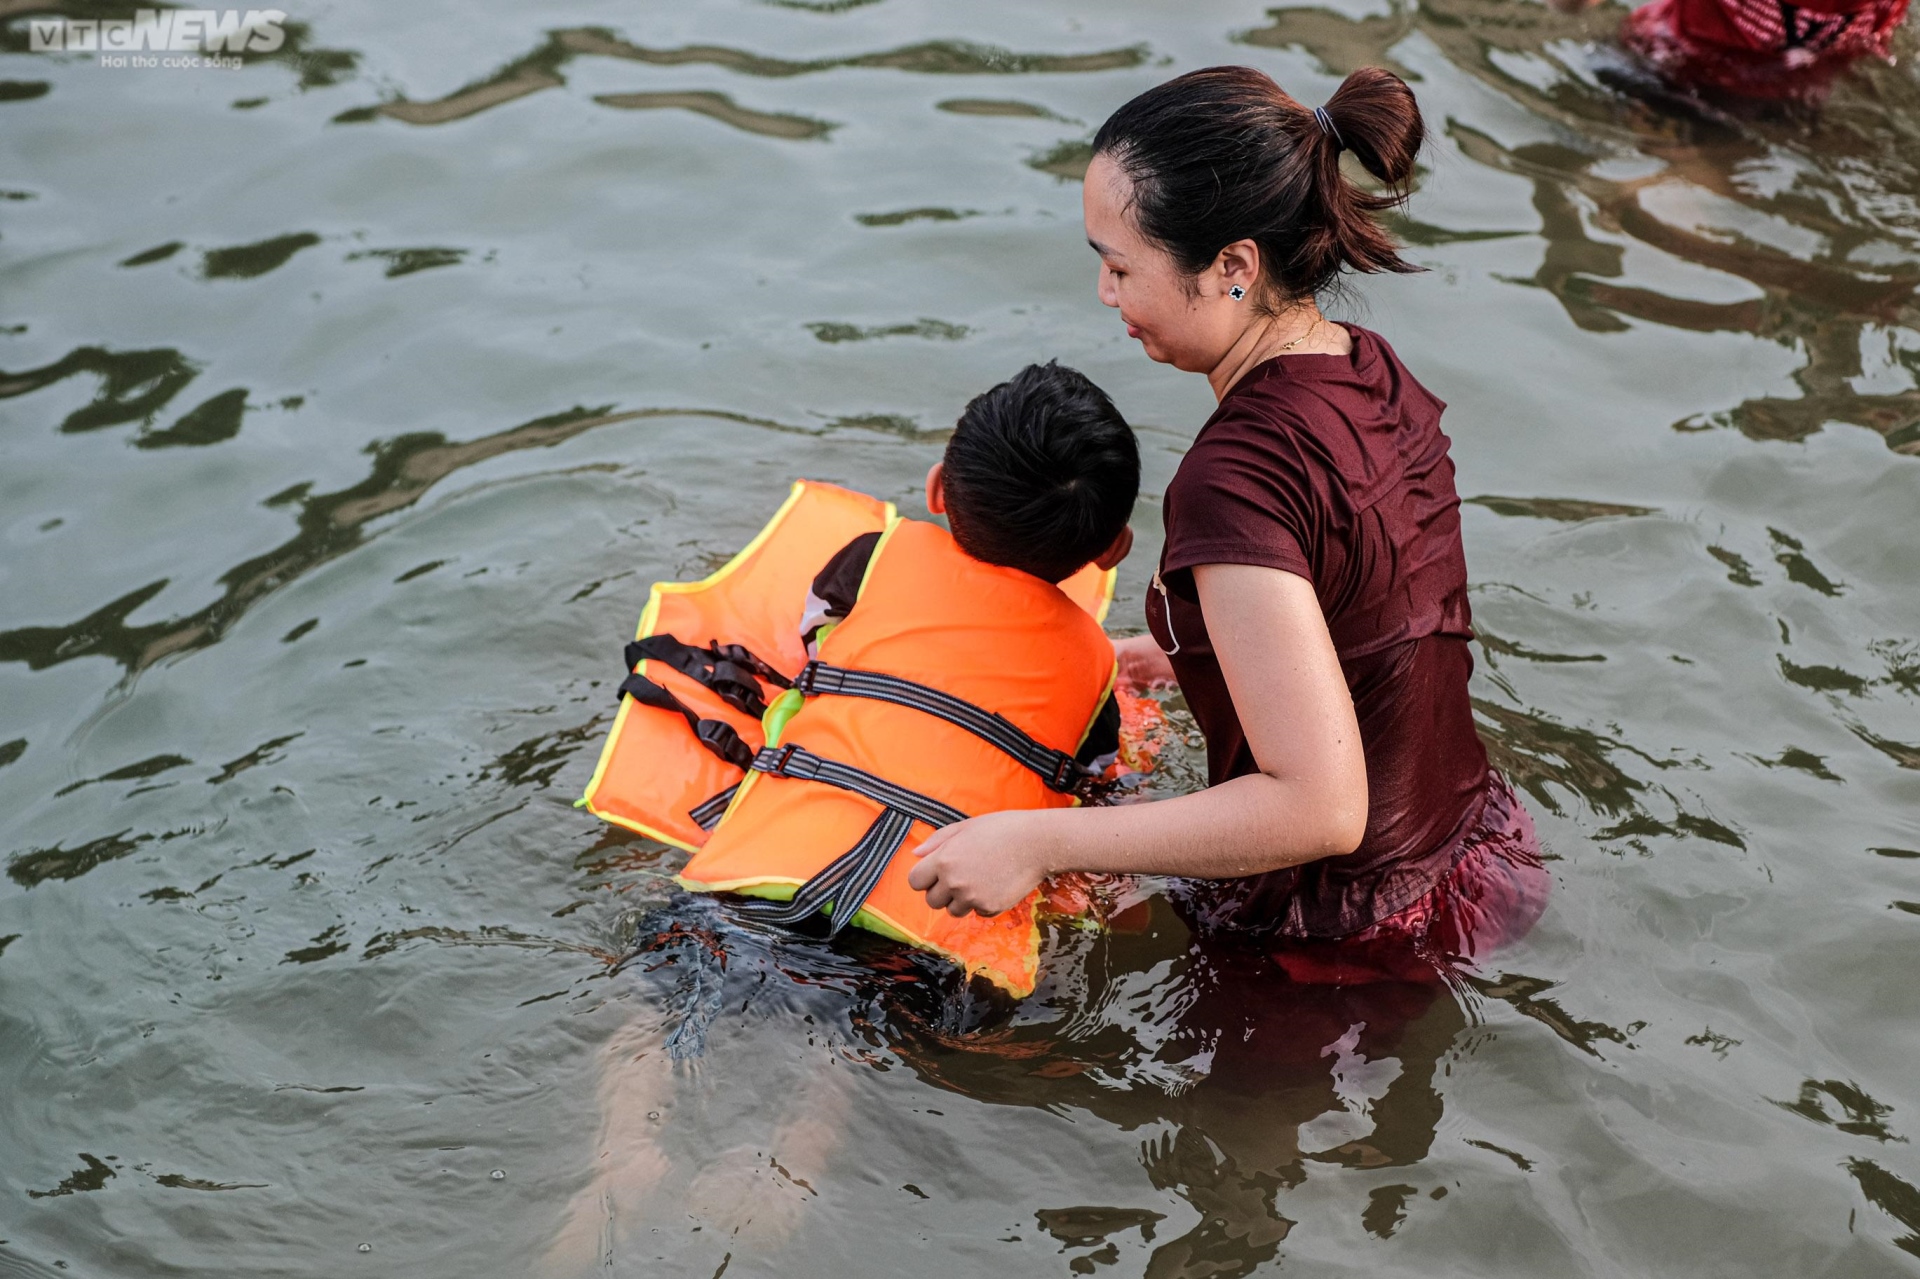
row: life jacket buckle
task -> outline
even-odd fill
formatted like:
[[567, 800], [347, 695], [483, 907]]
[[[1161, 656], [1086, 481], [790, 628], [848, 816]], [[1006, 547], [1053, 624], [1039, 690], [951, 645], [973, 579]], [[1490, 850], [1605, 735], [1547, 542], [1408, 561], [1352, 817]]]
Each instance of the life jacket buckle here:
[[724, 721], [709, 719], [698, 719], [693, 726], [696, 738], [708, 749], [728, 763], [743, 769], [749, 765], [753, 752], [732, 726]]
[[1075, 792], [1092, 777], [1092, 773], [1073, 757], [1062, 753], [1057, 756], [1052, 774], [1047, 780], [1047, 785], [1057, 793], [1070, 794]]

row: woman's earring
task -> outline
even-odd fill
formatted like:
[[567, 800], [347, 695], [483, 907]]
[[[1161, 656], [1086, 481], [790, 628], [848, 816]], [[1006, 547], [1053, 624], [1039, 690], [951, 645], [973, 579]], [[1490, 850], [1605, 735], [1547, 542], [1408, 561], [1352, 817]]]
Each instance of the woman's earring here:
[[1245, 297], [1246, 291], [1242, 286], [1234, 285], [1229, 290], [1229, 295], [1233, 300], [1237, 301], [1241, 300]]

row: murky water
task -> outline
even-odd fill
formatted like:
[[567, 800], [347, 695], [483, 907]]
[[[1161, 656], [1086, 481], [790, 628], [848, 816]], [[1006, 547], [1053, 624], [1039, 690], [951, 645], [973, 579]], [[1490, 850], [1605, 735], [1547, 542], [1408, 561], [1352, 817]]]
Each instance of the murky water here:
[[[1564, 19], [1524, 0], [1455, 0], [1264, 10], [1260, 3], [716, 0], [672, 6], [328, 3], [300, 10], [289, 47], [238, 70], [117, 69], [25, 52], [28, 5], [0, 5], [0, 540], [0, 1272], [23, 1275], [1042, 1274], [1880, 1275], [1920, 1270], [1920, 302], [1920, 90], [1909, 62], [1852, 79], [1822, 116], [1719, 117], [1630, 91], [1605, 38], [1620, 10]], [[670, 890], [676, 856], [572, 809], [609, 721], [619, 653], [651, 579], [696, 576], [737, 548], [802, 473], [918, 505], [918, 482], [964, 399], [1033, 358], [1060, 357], [1100, 379], [1142, 428], [1150, 474], [1114, 625], [1137, 628], [1164, 481], [1210, 405], [1204, 382], [1148, 364], [1094, 299], [1076, 181], [1090, 131], [1119, 101], [1183, 68], [1256, 63], [1312, 103], [1368, 61], [1414, 79], [1436, 141], [1403, 233], [1429, 274], [1366, 284], [1336, 311], [1379, 327], [1450, 406], [1481, 639], [1476, 689], [1486, 738], [1537, 813], [1556, 887], [1542, 924], [1455, 989], [1291, 986], [1246, 958], [1196, 952], [1159, 898], [1110, 934], [1055, 930], [1040, 993], [1005, 1009], [886, 944], [769, 940]], [[1159, 787], [1192, 777], [1175, 748]]]

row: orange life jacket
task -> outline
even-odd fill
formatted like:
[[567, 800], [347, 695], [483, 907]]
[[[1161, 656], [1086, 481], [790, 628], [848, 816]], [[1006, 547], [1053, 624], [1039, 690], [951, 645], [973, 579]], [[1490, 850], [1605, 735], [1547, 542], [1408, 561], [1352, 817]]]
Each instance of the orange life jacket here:
[[[608, 820], [696, 853], [679, 878], [684, 887], [772, 899], [749, 905], [778, 923], [830, 910], [834, 930], [858, 925], [947, 956], [1018, 995], [1035, 986], [1039, 937], [1031, 899], [998, 916], [954, 918], [905, 884], [912, 850], [934, 825], [993, 810], [1070, 805], [1080, 773], [1072, 758], [1112, 684], [1114, 653], [1098, 622], [1111, 598], [1113, 574], [1089, 567], [1059, 586], [971, 559], [936, 525], [898, 519], [890, 505], [836, 487], [802, 481], [763, 532], [727, 566], [701, 583], [655, 585], [630, 654], [621, 709], [583, 803]], [[817, 661], [808, 662], [799, 630], [809, 583], [829, 558], [856, 535], [883, 530], [851, 617], [823, 633]], [[748, 711], [771, 698], [763, 723]]]
[[[799, 481], [767, 525], [724, 566], [702, 581], [653, 585], [625, 665], [635, 675], [658, 686], [709, 725], [708, 737], [730, 730], [750, 753], [765, 744], [759, 712], [743, 709], [665, 660], [645, 657], [639, 650], [647, 641], [671, 637], [699, 649], [718, 643], [743, 647], [790, 679], [808, 661], [800, 625], [810, 582], [834, 554], [861, 534], [882, 531], [895, 516], [893, 504], [831, 485]], [[585, 791], [582, 805], [605, 820], [689, 852], [701, 845], [745, 771], [742, 763], [726, 761], [692, 732], [686, 716], [666, 705], [649, 705], [624, 694], [596, 770]], [[766, 680], [756, 690], [764, 701]]]

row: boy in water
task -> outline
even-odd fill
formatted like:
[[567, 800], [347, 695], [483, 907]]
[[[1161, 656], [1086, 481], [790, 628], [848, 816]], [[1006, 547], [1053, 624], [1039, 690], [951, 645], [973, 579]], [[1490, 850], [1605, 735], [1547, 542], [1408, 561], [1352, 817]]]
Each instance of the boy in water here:
[[[724, 1233], [748, 1230], [770, 1245], [794, 1229], [850, 1109], [847, 1062], [812, 1029], [832, 1020], [817, 999], [846, 980], [809, 980], [803, 956], [780, 957], [781, 943], [768, 936], [739, 949], [730, 975], [714, 904], [682, 896], [653, 916], [639, 949], [669, 956], [642, 968], [674, 964], [683, 970], [682, 993], [617, 1032], [602, 1052], [598, 1088], [601, 1124], [589, 1175], [576, 1193], [546, 1257], [545, 1275], [577, 1274], [611, 1265], [645, 1221], [693, 1218]], [[1140, 482], [1137, 441], [1110, 399], [1082, 373], [1052, 363], [1031, 366], [969, 402], [926, 484], [927, 509], [947, 516], [955, 543], [971, 558], [1058, 584], [1089, 563], [1111, 569], [1131, 548], [1130, 516]], [[832, 557], [812, 581], [801, 628], [810, 654], [856, 611], [881, 537], [876, 533], [856, 538]], [[726, 1011], [758, 1006], [790, 1022], [794, 1063], [770, 1062], [764, 1052], [739, 1054]], [[1076, 755], [1088, 769], [1102, 770], [1118, 750], [1119, 711], [1111, 692]], [[1081, 875], [1056, 898], [1097, 913], [1121, 903], [1095, 900], [1091, 884]], [[649, 1211], [649, 1198], [672, 1181], [686, 1190], [666, 1211]], [[747, 982], [745, 1000], [722, 996], [722, 984]], [[673, 1179], [675, 1150], [699, 1152]], [[800, 1016], [809, 989], [818, 1015]], [[674, 1122], [684, 1113], [698, 1130]], [[780, 990], [797, 969], [802, 980]]]

